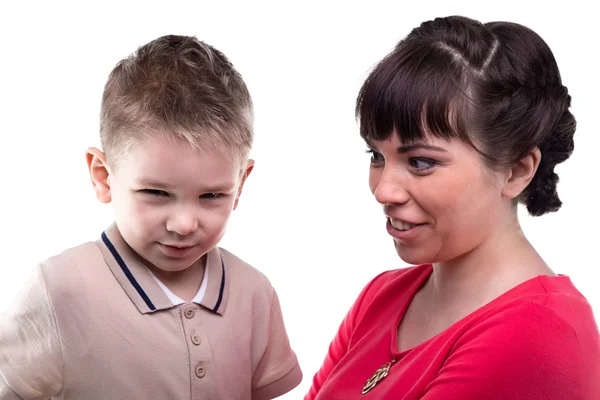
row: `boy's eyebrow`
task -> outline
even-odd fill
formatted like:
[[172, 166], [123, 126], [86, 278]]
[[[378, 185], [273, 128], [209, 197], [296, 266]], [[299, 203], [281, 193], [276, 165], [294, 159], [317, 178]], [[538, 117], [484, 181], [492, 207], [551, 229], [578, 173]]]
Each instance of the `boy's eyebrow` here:
[[136, 183], [140, 186], [144, 186], [156, 188], [161, 188], [166, 189], [170, 188], [170, 185], [151, 179], [146, 178], [142, 178], [140, 179], [136, 179]]
[[[136, 182], [139, 186], [149, 187], [159, 189], [164, 189], [168, 190], [172, 188], [171, 185], [147, 178], [143, 178], [141, 179], [137, 179]], [[235, 182], [225, 182], [221, 183], [212, 185], [208, 185], [202, 188], [202, 191], [207, 192], [219, 192], [228, 191], [232, 190], [235, 186]]]
[[212, 186], [203, 187], [202, 190], [204, 192], [210, 192], [208, 193], [217, 192], [227, 192], [232, 190], [235, 186], [233, 183], [223, 183], [225, 184], [221, 184]]

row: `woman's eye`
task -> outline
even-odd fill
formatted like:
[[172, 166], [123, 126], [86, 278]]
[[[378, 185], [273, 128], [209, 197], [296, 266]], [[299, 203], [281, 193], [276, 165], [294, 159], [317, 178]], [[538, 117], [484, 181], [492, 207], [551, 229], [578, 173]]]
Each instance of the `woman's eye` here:
[[379, 165], [384, 162], [384, 159], [382, 155], [376, 151], [372, 149], [368, 149], [365, 151], [369, 154], [371, 154], [371, 161], [370, 159], [371, 165]]
[[162, 197], [168, 197], [169, 195], [168, 193], [162, 190], [150, 189], [144, 189], [140, 191], [151, 196]]
[[422, 172], [430, 169], [434, 167], [437, 163], [436, 161], [428, 158], [410, 158], [409, 161], [409, 165], [416, 170], [420, 172]]

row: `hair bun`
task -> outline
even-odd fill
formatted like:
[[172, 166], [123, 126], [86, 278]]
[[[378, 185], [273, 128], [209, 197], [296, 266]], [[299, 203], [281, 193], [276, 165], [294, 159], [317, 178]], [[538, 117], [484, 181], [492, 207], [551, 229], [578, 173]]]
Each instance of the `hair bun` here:
[[525, 203], [530, 214], [534, 216], [540, 216], [546, 213], [555, 212], [561, 207], [562, 203], [557, 194], [557, 184], [559, 181], [559, 176], [553, 171], [556, 165], [563, 162], [569, 158], [574, 149], [574, 142], [573, 138], [576, 127], [576, 121], [574, 117], [568, 109], [570, 102], [570, 96], [567, 96], [566, 108], [567, 107], [550, 133], [546, 141], [541, 144], [540, 149], [542, 156], [538, 170], [532, 181], [528, 187], [525, 194]]
[[548, 171], [540, 171], [539, 169], [534, 181], [531, 182], [526, 200], [527, 209], [530, 214], [534, 216], [540, 216], [546, 213], [558, 211], [557, 210], [561, 207], [562, 203], [557, 194], [557, 184], [560, 178], [552, 169]]

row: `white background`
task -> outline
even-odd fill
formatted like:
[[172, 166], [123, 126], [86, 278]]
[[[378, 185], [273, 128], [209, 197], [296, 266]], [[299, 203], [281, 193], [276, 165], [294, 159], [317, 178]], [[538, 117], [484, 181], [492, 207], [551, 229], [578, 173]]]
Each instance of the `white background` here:
[[402, 266], [385, 231], [383, 214], [370, 194], [367, 185], [368, 161], [353, 115], [355, 96], [369, 69], [391, 49], [395, 43], [423, 20], [459, 13], [482, 21], [509, 20], [534, 28], [552, 47], [573, 100], [572, 110], [578, 121], [575, 154], [558, 169], [561, 180], [558, 191], [565, 205], [558, 213], [534, 219], [522, 213], [522, 224], [529, 237], [556, 272], [568, 274], [592, 304], [596, 315], [600, 315], [600, 293], [598, 289], [598, 153], [600, 146], [597, 118], [600, 110], [597, 47], [600, 36], [591, 3], [514, 1], [492, 2], [440, 1], [369, 1], [357, 2], [248, 2], [205, 1], [179, 2], [121, 1], [117, 3], [41, 1], [3, 2], [0, 8], [0, 152], [1, 214], [0, 245], [4, 255], [0, 268], [0, 312], [6, 308], [37, 262], [83, 241], [94, 240], [111, 221], [111, 209], [96, 202], [86, 171], [84, 152], [88, 145], [98, 145], [98, 117], [103, 84], [114, 64], [143, 44], [166, 33], [194, 35], [223, 51], [243, 75], [254, 99], [256, 119], [255, 167], [222, 245], [266, 273], [279, 293], [290, 338], [305, 374], [303, 384], [281, 399], [299, 399], [307, 391], [339, 323], [362, 287], [379, 272]]

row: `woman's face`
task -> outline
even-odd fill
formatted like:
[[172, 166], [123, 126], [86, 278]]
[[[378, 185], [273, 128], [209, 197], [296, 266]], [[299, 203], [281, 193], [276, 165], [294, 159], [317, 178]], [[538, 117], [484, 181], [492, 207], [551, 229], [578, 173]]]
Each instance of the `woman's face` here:
[[434, 263], [448, 261], [469, 253], [483, 243], [507, 216], [510, 204], [502, 195], [502, 177], [485, 166], [476, 150], [458, 139], [445, 140], [432, 137], [422, 142], [406, 144], [401, 143], [397, 135], [393, 134], [390, 139], [383, 141], [370, 141], [368, 145], [372, 153], [369, 182], [370, 188], [376, 199], [383, 207], [386, 218], [386, 229], [393, 238], [396, 249], [401, 259], [410, 264]]

